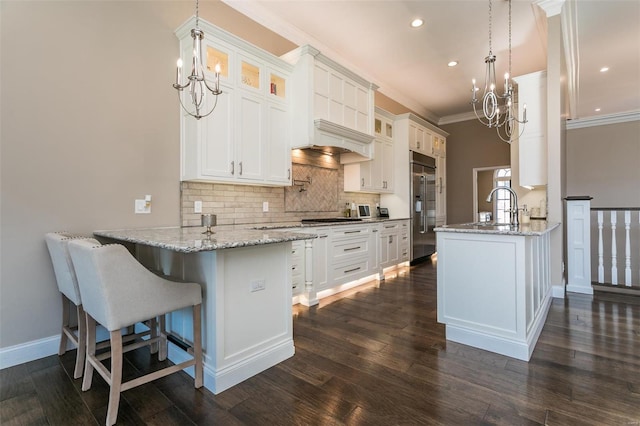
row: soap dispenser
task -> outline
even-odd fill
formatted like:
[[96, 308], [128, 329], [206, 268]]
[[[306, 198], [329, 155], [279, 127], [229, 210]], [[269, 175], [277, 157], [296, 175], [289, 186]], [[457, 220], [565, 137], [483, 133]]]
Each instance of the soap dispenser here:
[[529, 224], [530, 222], [530, 213], [528, 209], [526, 204], [523, 205], [521, 223], [524, 224]]

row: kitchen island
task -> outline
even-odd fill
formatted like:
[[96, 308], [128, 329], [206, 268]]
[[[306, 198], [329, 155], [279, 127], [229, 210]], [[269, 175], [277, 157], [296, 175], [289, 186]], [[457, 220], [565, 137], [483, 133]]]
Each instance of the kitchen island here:
[[[129, 229], [108, 231], [95, 231], [94, 235], [104, 242], [116, 242], [126, 245], [143, 265], [166, 276], [201, 284], [203, 288], [203, 322], [204, 386], [216, 394], [292, 356], [294, 352], [292, 321], [291, 246], [293, 241], [305, 240], [305, 250], [311, 251], [311, 240], [317, 235], [308, 233], [249, 229], [231, 226], [220, 226], [211, 234], [204, 234], [202, 227], [178, 228]], [[188, 309], [167, 315], [167, 329], [180, 340], [188, 343], [192, 341], [192, 313]], [[189, 356], [176, 346], [170, 345], [169, 357], [175, 364], [186, 360]], [[305, 280], [311, 281], [311, 265], [307, 266]]]
[[533, 221], [529, 224], [517, 226], [476, 223], [443, 226], [436, 229], [438, 254], [437, 265], [437, 294], [438, 322], [446, 324], [446, 339], [527, 361], [529, 360], [544, 324], [552, 298], [549, 270], [550, 234], [560, 224], [549, 224], [543, 221]]

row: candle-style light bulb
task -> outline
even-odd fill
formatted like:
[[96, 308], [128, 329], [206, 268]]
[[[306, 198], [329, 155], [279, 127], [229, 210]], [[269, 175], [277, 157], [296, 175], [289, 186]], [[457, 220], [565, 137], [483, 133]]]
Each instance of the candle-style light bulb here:
[[178, 85], [182, 84], [181, 83], [182, 75], [181, 77], [183, 62], [181, 58], [180, 57], [177, 61], [176, 83]]
[[219, 92], [219, 78], [221, 70], [221, 68], [220, 63], [216, 63], [215, 68], [214, 66], [215, 76], [215, 91], [218, 92]]
[[507, 93], [509, 89], [509, 83], [508, 85], [509, 77], [509, 73], [505, 73], [504, 76], [504, 89], [505, 93]]

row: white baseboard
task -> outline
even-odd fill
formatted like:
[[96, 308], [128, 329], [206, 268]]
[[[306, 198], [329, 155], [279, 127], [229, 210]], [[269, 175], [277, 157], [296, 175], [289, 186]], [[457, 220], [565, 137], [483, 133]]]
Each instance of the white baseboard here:
[[0, 369], [3, 369], [42, 358], [52, 355], [57, 354], [60, 342], [60, 335], [40, 339], [0, 349]]
[[[57, 335], [35, 340], [20, 344], [0, 349], [0, 370], [46, 357], [57, 354], [60, 343], [60, 334]], [[109, 339], [109, 332], [99, 325], [96, 330], [96, 339], [100, 341]], [[68, 342], [67, 346], [67, 350], [75, 349], [74, 345]]]
[[564, 299], [565, 297], [565, 289], [564, 285], [553, 285], [552, 288], [552, 297], [555, 298]]
[[[227, 389], [293, 356], [295, 352], [293, 341], [290, 339], [240, 362], [234, 364], [218, 371], [211, 367], [214, 364], [208, 356], [204, 355], [204, 387], [217, 395]], [[169, 341], [168, 358], [176, 364], [186, 361], [192, 358], [183, 350]], [[194, 378], [194, 371], [193, 366], [183, 370]]]
[[594, 293], [593, 289], [590, 284], [588, 286], [578, 285], [572, 285], [570, 284], [566, 286], [566, 291], [569, 292], [585, 294], [589, 295], [593, 295]]
[[541, 333], [551, 304], [552, 298], [547, 296], [543, 302], [537, 317], [531, 328], [527, 340], [510, 339], [500, 336], [496, 336], [470, 329], [453, 325], [446, 325], [446, 339], [500, 354], [528, 362], [534, 350], [538, 339]]

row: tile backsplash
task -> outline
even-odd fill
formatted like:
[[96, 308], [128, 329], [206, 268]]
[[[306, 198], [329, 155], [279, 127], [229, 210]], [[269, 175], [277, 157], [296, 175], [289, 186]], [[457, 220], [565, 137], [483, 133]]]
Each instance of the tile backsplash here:
[[[373, 212], [380, 198], [378, 194], [343, 192], [344, 167], [339, 164], [339, 157], [334, 157], [307, 150], [296, 150], [292, 151], [293, 166], [292, 175], [298, 184], [290, 187], [275, 187], [196, 182], [181, 182], [181, 218], [182, 226], [200, 226], [200, 213], [194, 213], [194, 201], [202, 201], [204, 213], [212, 213], [217, 215], [218, 225], [237, 224], [270, 223], [296, 221], [306, 218], [331, 217], [343, 216], [346, 203], [361, 203], [370, 204]], [[263, 202], [269, 202], [269, 212], [263, 212]], [[304, 180], [311, 180], [312, 184], [300, 182]], [[301, 191], [301, 183], [306, 190]]]

